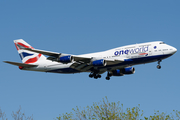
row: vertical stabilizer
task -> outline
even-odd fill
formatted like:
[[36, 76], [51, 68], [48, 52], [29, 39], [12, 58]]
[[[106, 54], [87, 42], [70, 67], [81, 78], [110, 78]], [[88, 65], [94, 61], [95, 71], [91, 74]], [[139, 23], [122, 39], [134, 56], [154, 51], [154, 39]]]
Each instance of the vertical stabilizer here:
[[24, 47], [26, 48], [30, 48], [34, 49], [34, 48], [22, 39], [17, 39], [19, 40], [14, 40], [15, 45], [22, 61], [23, 63], [27, 64], [31, 64], [45, 61], [46, 59], [46, 57], [41, 54], [26, 50], [20, 48]]

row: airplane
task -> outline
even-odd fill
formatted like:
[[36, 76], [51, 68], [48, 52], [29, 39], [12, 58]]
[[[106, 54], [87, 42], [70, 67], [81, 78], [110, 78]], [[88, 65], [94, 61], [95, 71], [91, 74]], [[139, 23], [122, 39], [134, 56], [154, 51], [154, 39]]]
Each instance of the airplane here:
[[167, 58], [171, 56], [177, 52], [177, 49], [161, 41], [150, 42], [138, 44], [129, 45], [116, 48], [101, 52], [92, 53], [88, 54], [76, 55], [67, 54], [55, 52], [46, 51], [37, 49], [35, 49], [30, 45], [22, 39], [17, 39], [19, 40], [14, 40], [15, 45], [22, 61], [22, 63], [7, 61], [3, 62], [18, 66], [20, 70], [38, 71], [41, 72], [60, 73], [71, 74], [85, 72], [90, 72], [89, 77], [97, 79], [97, 78], [101, 78], [101, 74], [107, 72], [106, 80], [110, 80], [111, 75], [112, 76], [121, 76], [125, 75], [134, 74], [135, 72], [135, 68], [131, 66], [149, 63], [158, 61], [157, 69], [161, 69], [161, 67], [160, 63], [162, 60]]

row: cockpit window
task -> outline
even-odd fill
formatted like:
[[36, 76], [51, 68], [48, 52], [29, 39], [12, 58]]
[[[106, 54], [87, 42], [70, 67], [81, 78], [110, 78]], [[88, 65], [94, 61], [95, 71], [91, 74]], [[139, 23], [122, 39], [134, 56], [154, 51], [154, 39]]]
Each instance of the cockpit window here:
[[160, 42], [160, 44], [165, 44], [165, 42]]

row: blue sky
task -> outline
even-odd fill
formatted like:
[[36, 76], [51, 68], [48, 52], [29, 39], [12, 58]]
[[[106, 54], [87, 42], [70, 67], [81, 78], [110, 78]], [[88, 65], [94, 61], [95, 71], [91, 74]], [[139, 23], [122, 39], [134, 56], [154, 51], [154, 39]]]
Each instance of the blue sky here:
[[14, 1], [0, 1], [0, 38], [1, 42], [0, 47], [1, 52], [0, 63], [0, 72], [1, 76], [0, 83], [0, 106], [10, 120], [12, 111], [16, 111], [20, 105], [27, 116], [33, 115], [35, 120], [45, 120], [52, 119], [65, 112], [70, 112], [77, 106], [86, 107], [94, 102], [98, 102], [107, 95], [110, 102], [115, 102], [119, 101], [124, 104], [125, 108], [140, 105], [146, 116], [153, 114], [154, 110], [160, 110], [160, 112], [165, 112], [170, 113], [173, 109], [180, 110], [180, 97], [179, 93], [180, 89], [179, 62], [179, 52], [162, 62], [162, 70], [156, 69], [157, 63], [153, 63], [135, 66], [137, 72], [132, 75], [120, 77], [112, 77], [110, 81], [105, 80], [106, 74], [103, 74], [101, 79], [96, 80], [88, 78], [88, 73], [74, 74], [59, 74], [22, 71], [15, 66], [9, 65], [2, 62], [6, 60], [20, 62], [21, 61], [14, 45], [13, 40], [18, 39], [23, 39], [35, 48], [57, 52], [75, 54], [81, 54], [101, 51], [117, 47], [136, 43], [140, 43], [154, 41], [163, 41], [179, 49], [180, 41], [180, 17], [179, 13], [180, 9], [180, 1], [176, 0], [172, 1], [164, 0], [155, 1], [157, 0], [147, 1], [142, 0], [136, 1], [132, 0], [126, 1], [122, 1], [116, 0], [112, 1], [104, 0], [94, 1], [96, 0], [86, 1], [79, 0], [75, 1], [58, 1], [60, 0], [48, 1], [41, 0], [35, 1], [22, 1], [24, 0]]

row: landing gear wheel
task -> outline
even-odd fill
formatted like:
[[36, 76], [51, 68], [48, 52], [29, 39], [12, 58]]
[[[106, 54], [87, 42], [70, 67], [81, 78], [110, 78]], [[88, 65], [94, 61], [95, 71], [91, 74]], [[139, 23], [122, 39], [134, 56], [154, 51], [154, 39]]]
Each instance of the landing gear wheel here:
[[92, 78], [93, 76], [93, 74], [89, 74], [89, 77]]
[[101, 75], [97, 74], [96, 74], [93, 76], [95, 79], [100, 78], [101, 78]]
[[157, 68], [160, 69], [161, 69], [161, 67], [160, 62], [163, 60], [158, 60], [158, 63]]
[[156, 68], [161, 69], [161, 66], [159, 65], [156, 66], [158, 67]]
[[101, 75], [97, 75], [99, 79], [100, 77], [101, 79]]
[[106, 77], [106, 80], [110, 80], [110, 77]]

